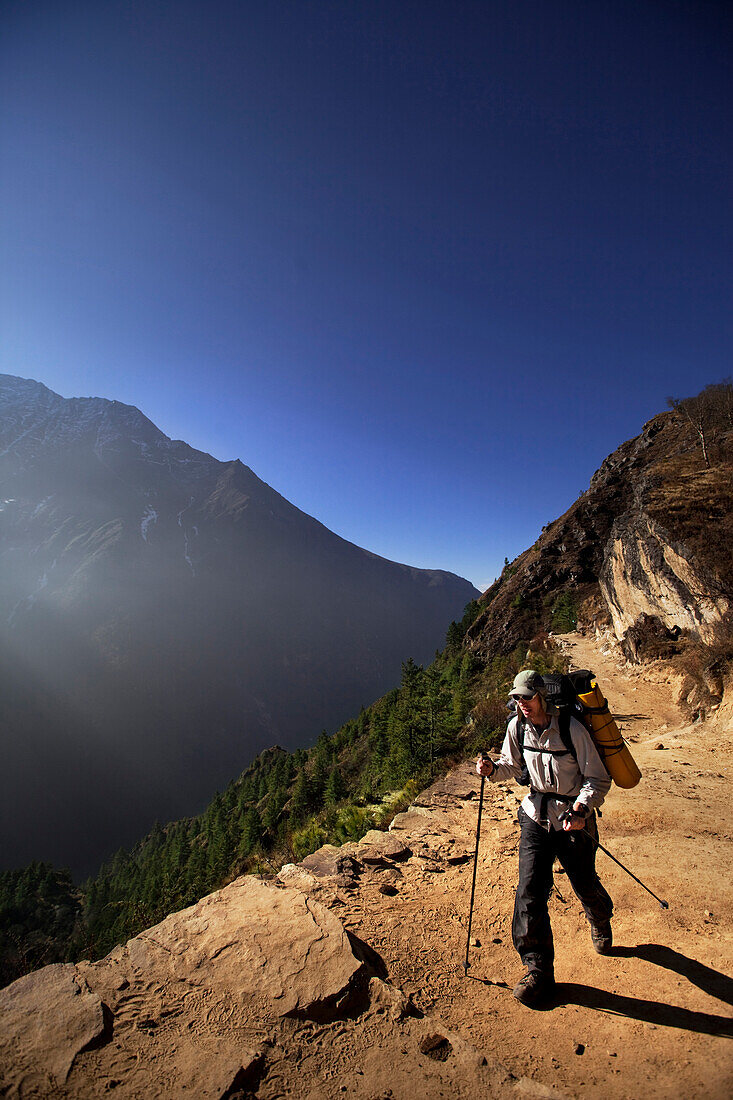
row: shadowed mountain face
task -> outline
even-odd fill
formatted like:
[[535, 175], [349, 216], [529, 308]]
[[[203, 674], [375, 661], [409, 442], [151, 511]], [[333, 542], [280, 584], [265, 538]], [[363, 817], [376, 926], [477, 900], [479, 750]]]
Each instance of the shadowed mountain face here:
[[165, 436], [135, 408], [101, 399], [64, 399], [35, 382], [0, 374], [0, 655], [3, 672], [0, 713], [5, 751], [0, 783], [0, 850], [4, 867], [43, 857], [85, 873], [115, 848], [133, 843], [157, 818], [167, 820], [197, 811], [259, 751], [276, 741], [291, 749], [311, 742], [322, 728], [334, 728], [396, 683], [405, 658], [426, 662], [442, 642], [448, 625], [478, 593], [468, 582], [446, 572], [414, 569], [384, 560], [343, 540], [287, 502], [239, 461], [224, 463]]

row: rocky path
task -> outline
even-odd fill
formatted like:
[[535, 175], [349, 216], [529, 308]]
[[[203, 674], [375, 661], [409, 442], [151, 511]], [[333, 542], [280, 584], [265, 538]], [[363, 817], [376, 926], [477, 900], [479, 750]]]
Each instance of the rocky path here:
[[244, 878], [146, 932], [99, 963], [47, 968], [0, 992], [0, 1095], [78, 1099], [108, 1096], [161, 1100], [188, 1097], [331, 1100], [346, 1096], [361, 1100], [477, 1100], [514, 1096], [664, 1100], [674, 1096], [726, 1100], [733, 1090], [733, 851], [727, 803], [733, 777], [732, 708], [705, 725], [685, 726], [674, 705], [674, 686], [660, 670], [635, 671], [588, 639], [573, 635], [562, 639], [575, 667], [594, 668], [641, 766], [644, 781], [631, 793], [613, 789], [604, 809], [601, 840], [671, 907], [666, 911], [601, 853], [598, 869], [616, 904], [614, 955], [595, 956], [579, 904], [559, 873], [551, 904], [556, 945], [557, 1005], [543, 1012], [528, 1010], [510, 995], [522, 968], [511, 944], [510, 924], [517, 865], [516, 811], [521, 792], [513, 785], [486, 785], [470, 970], [463, 970], [479, 782], [468, 762], [429, 789], [385, 833], [370, 833], [358, 844], [323, 849], [269, 883]]
[[[529, 1094], [619, 1098], [730, 1097], [733, 1087], [733, 851], [726, 802], [733, 777], [733, 741], [728, 713], [708, 725], [685, 726], [674, 703], [675, 686], [661, 669], [634, 670], [590, 639], [574, 635], [561, 639], [575, 667], [590, 667], [597, 673], [645, 777], [633, 792], [611, 789], [601, 824], [601, 841], [671, 907], [667, 911], [601, 852], [597, 867], [616, 904], [614, 956], [601, 958], [592, 951], [583, 911], [560, 872], [551, 904], [557, 955], [558, 1005], [538, 1013], [516, 1003], [510, 992], [522, 969], [511, 943], [511, 915], [517, 871], [516, 809], [522, 793], [513, 784], [486, 787], [473, 931], [481, 946], [471, 950], [469, 976], [464, 976], [465, 931], [472, 867], [470, 861], [451, 867], [442, 858], [414, 869], [409, 859], [398, 895], [391, 899], [363, 890], [344, 919], [382, 954], [391, 981], [410, 994], [417, 1005], [513, 1074], [515, 1086]], [[478, 783], [468, 765], [422, 796], [455, 843], [472, 850]], [[411, 814], [392, 831], [413, 838], [420, 833], [420, 821]], [[424, 843], [437, 843], [423, 818]]]
[[[593, 953], [583, 912], [562, 874], [557, 874], [551, 908], [557, 955], [558, 1005], [548, 1012], [531, 1011], [516, 1002], [510, 992], [522, 970], [511, 944], [511, 913], [517, 870], [516, 806], [521, 796], [515, 785], [487, 786], [474, 925], [481, 946], [472, 951], [469, 977], [463, 977], [464, 928], [470, 890], [469, 864], [405, 889], [387, 921], [382, 913], [367, 912], [358, 928], [365, 938], [378, 938], [392, 980], [411, 993], [424, 1010], [439, 1013], [449, 1026], [524, 1080], [571, 1097], [728, 1098], [733, 1091], [733, 855], [728, 801], [733, 775], [730, 714], [722, 714], [708, 725], [685, 726], [674, 704], [672, 685], [661, 670], [635, 671], [590, 640], [574, 635], [562, 639], [574, 666], [595, 670], [644, 774], [641, 784], [629, 793], [613, 787], [603, 812], [601, 842], [671, 906], [667, 912], [601, 852], [596, 865], [616, 904], [614, 956], [601, 958]], [[466, 802], [456, 826], [468, 840], [469, 824], [475, 827], [476, 806]]]

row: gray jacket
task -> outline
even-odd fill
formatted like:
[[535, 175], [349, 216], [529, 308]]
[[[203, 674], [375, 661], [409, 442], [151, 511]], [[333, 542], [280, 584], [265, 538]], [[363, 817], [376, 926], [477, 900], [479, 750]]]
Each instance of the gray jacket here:
[[[525, 718], [525, 758], [530, 778], [531, 788], [536, 792], [553, 792], [567, 797], [561, 801], [550, 797], [546, 799], [547, 828], [561, 829], [562, 825], [559, 816], [569, 807], [568, 796], [593, 810], [602, 804], [611, 784], [611, 780], [592, 740], [584, 726], [574, 718], [570, 718], [569, 731], [577, 756], [577, 763], [565, 749], [559, 730], [557, 712], [551, 714], [551, 721], [548, 729], [539, 734], [531, 722]], [[520, 778], [522, 766], [518, 740], [518, 718], [509, 721], [501, 752], [490, 778], [493, 782]], [[531, 791], [522, 802], [522, 808], [533, 821], [540, 823], [542, 795]], [[565, 755], [527, 751], [532, 748], [550, 750]]]

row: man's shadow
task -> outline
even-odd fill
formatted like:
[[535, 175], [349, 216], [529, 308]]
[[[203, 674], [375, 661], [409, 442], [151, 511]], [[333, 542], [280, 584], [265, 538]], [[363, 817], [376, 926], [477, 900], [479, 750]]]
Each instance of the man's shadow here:
[[[695, 1032], [733, 1037], [733, 1017], [694, 1011], [652, 1000], [634, 998], [575, 983], [557, 983], [554, 1004], [574, 1004], [661, 1025], [675, 1027]], [[634, 947], [617, 947], [609, 953], [615, 957], [638, 958], [680, 974], [708, 994], [729, 1005], [733, 1005], [733, 979], [668, 947], [657, 944], [644, 944]]]

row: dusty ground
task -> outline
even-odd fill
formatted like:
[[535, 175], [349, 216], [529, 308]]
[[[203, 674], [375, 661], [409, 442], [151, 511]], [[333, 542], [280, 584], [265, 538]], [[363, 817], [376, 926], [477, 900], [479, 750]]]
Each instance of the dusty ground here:
[[[573, 634], [562, 640], [576, 666], [594, 669], [642, 769], [643, 782], [631, 793], [612, 788], [601, 821], [601, 841], [671, 907], [667, 911], [602, 853], [598, 855], [598, 871], [616, 903], [613, 956], [595, 955], [582, 910], [561, 873], [551, 902], [556, 948], [557, 1004], [537, 1012], [515, 1002], [510, 991], [523, 971], [511, 943], [510, 924], [517, 870], [517, 808], [522, 791], [514, 785], [486, 784], [473, 933], [479, 942], [471, 951], [468, 975], [463, 971], [480, 780], [469, 761], [433, 786], [384, 834], [369, 834], [360, 844], [322, 850], [261, 888], [274, 893], [274, 904], [298, 906], [290, 890], [301, 891], [309, 914], [325, 904], [331, 933], [315, 932], [296, 977], [317, 989], [331, 979], [319, 951], [351, 964], [340, 923], [363, 942], [372, 978], [352, 1004], [320, 1018], [314, 1011], [293, 1019], [276, 1006], [296, 990], [296, 979], [267, 1000], [267, 987], [299, 952], [286, 925], [279, 948], [260, 946], [270, 909], [227, 919], [224, 902], [246, 892], [240, 883], [152, 929], [99, 963], [78, 965], [78, 977], [90, 985], [85, 996], [105, 1005], [108, 1027], [91, 1048], [54, 1039], [72, 1069], [51, 1089], [48, 1076], [51, 1009], [46, 996], [25, 1030], [41, 1029], [24, 1070], [11, 1074], [0, 1096], [94, 1100], [110, 1094], [133, 1100], [205, 1099], [312, 1100], [483, 1100], [530, 1096], [614, 1100], [725, 1100], [733, 1094], [733, 859], [729, 804], [733, 775], [733, 704], [708, 724], [685, 727], [673, 702], [675, 691], [661, 669], [633, 670], [592, 641]], [[67, 1024], [55, 1016], [56, 1033]]]
[[[511, 943], [511, 911], [517, 872], [516, 786], [486, 786], [473, 931], [482, 946], [472, 949], [469, 976], [464, 978], [465, 925], [471, 884], [471, 864], [409, 884], [392, 901], [366, 899], [352, 926], [381, 953], [388, 966], [390, 980], [412, 994], [422, 1009], [439, 1013], [449, 1026], [517, 1076], [580, 1098], [729, 1098], [733, 1092], [733, 853], [729, 805], [733, 773], [731, 722], [726, 714], [705, 725], [684, 727], [662, 673], [634, 671], [589, 639], [572, 634], [563, 640], [574, 666], [594, 669], [643, 773], [643, 781], [630, 793], [612, 787], [600, 822], [601, 841], [670, 907], [667, 911], [601, 852], [596, 866], [615, 903], [615, 955], [602, 958], [593, 952], [583, 912], [561, 873], [550, 905], [556, 946], [557, 1007], [535, 1012], [515, 1002], [510, 990], [523, 971]], [[466, 801], [456, 821], [456, 832], [475, 828], [476, 805]]]

